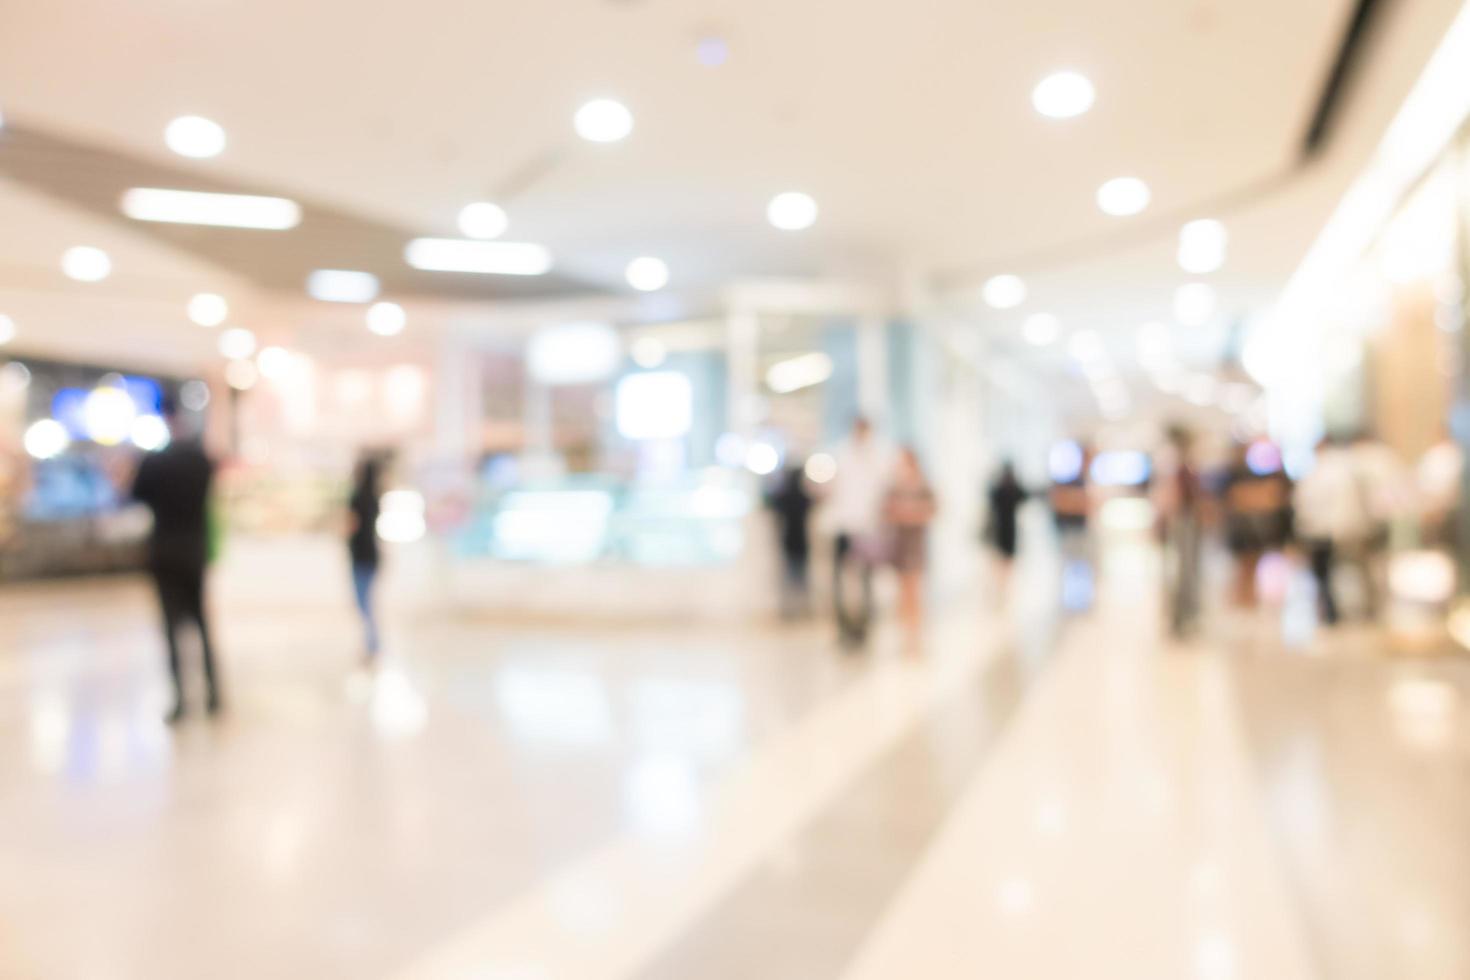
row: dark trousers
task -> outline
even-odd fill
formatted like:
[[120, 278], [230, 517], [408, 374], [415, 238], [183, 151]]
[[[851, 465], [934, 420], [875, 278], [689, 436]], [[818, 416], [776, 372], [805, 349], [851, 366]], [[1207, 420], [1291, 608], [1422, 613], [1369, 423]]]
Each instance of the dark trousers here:
[[[866, 640], [872, 617], [872, 565], [866, 556], [858, 554], [853, 537], [845, 532], [836, 537], [835, 545], [833, 597], [835, 614], [841, 640], [844, 644], [855, 646], [863, 644]], [[855, 609], [849, 606], [846, 585], [849, 571], [856, 571], [859, 578], [859, 595]]]
[[805, 548], [796, 549], [783, 548], [782, 558], [783, 566], [783, 576], [780, 606], [783, 617], [794, 618], [808, 614], [810, 610], [810, 595], [808, 570], [809, 562], [809, 551]]
[[218, 703], [219, 695], [213, 654], [204, 606], [204, 569], [202, 565], [195, 567], [155, 567], [152, 571], [161, 606], [171, 674], [177, 703], [181, 705], [184, 699], [179, 638], [180, 629], [191, 622], [197, 629], [204, 673], [210, 704]]
[[1323, 621], [1329, 625], [1337, 623], [1340, 617], [1339, 609], [1333, 591], [1332, 579], [1336, 556], [1333, 542], [1328, 539], [1317, 539], [1309, 542], [1308, 551], [1311, 569], [1317, 585], [1318, 605]]

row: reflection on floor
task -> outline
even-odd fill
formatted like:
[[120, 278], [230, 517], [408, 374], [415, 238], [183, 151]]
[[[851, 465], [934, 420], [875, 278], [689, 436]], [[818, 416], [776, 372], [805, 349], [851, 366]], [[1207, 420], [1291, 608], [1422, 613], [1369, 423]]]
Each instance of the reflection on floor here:
[[352, 670], [353, 624], [346, 608], [221, 609], [233, 704], [227, 719], [166, 730], [151, 599], [138, 581], [16, 589], [0, 595], [0, 969], [4, 977], [467, 977], [515, 980], [654, 978], [1126, 977], [1131, 978], [1470, 977], [1470, 858], [1462, 843], [1470, 809], [1470, 669], [1463, 661], [1389, 658], [1361, 630], [1292, 653], [1263, 618], [1222, 617], [1186, 648], [1159, 640], [1147, 554], [1107, 551], [1095, 610], [1048, 632], [1034, 602], [1010, 613], [959, 607], [938, 618], [923, 660], [905, 660], [887, 634], [863, 658], [840, 655], [823, 626], [585, 630], [428, 618], [395, 623], [396, 654], [374, 680]]

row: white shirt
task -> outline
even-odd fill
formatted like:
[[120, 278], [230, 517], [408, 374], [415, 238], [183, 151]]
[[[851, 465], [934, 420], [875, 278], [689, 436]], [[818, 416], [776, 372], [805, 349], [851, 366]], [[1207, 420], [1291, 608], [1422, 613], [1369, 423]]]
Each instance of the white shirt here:
[[893, 477], [893, 455], [891, 449], [872, 435], [863, 440], [849, 439], [836, 452], [837, 469], [827, 501], [828, 518], [836, 533], [865, 534], [877, 531], [881, 525], [883, 503]]
[[1319, 452], [1312, 470], [1298, 483], [1294, 497], [1297, 528], [1302, 537], [1312, 539], [1325, 539], [1340, 543], [1360, 541], [1368, 537], [1374, 527], [1366, 489], [1363, 485], [1350, 450], [1329, 446]]

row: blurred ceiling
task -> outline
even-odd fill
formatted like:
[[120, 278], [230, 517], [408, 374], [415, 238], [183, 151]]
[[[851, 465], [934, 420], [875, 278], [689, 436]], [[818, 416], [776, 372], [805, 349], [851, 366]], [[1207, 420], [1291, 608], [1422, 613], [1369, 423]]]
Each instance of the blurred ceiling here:
[[[343, 248], [377, 249], [375, 234], [454, 236], [457, 210], [472, 199], [494, 198], [510, 212], [509, 238], [547, 244], [566, 279], [624, 291], [622, 268], [635, 255], [664, 256], [673, 268], [672, 290], [710, 290], [736, 277], [818, 275], [948, 284], [943, 296], [1003, 340], [1038, 308], [1107, 332], [1168, 314], [1172, 290], [1183, 278], [1172, 256], [1178, 219], [1220, 216], [1231, 228], [1230, 265], [1215, 277], [1226, 310], [1243, 312], [1264, 303], [1284, 281], [1459, 6], [1458, 0], [1399, 0], [1382, 12], [1327, 152], [1306, 171], [1214, 214], [1223, 199], [1282, 174], [1294, 163], [1355, 6], [1355, 0], [1282, 3], [1278, 0], [1040, 0], [1028, 3], [855, 0], [576, 0], [512, 5], [430, 0], [411, 5], [244, 0], [0, 0], [0, 107], [19, 132], [79, 143], [195, 181], [274, 189], [343, 224]], [[0, 244], [0, 287], [55, 281], [56, 229], [77, 220], [70, 208], [41, 206], [31, 192], [0, 186], [8, 233]], [[195, 279], [201, 254], [246, 279], [291, 287], [282, 254], [239, 260], [175, 235], [163, 250], [128, 229], [140, 268], [180, 256], [174, 283]], [[1097, 85], [1097, 106], [1077, 120], [1045, 120], [1030, 105], [1033, 84], [1059, 67], [1084, 71]], [[634, 111], [637, 128], [622, 144], [585, 144], [570, 129], [573, 110], [594, 96], [618, 97]], [[181, 114], [207, 115], [228, 129], [229, 149], [212, 161], [184, 161], [163, 147], [163, 126]], [[1093, 198], [1099, 184], [1122, 174], [1144, 178], [1154, 193], [1149, 213], [1125, 220], [1101, 214]], [[1001, 270], [1027, 275], [1032, 300], [1016, 314], [985, 311], [964, 288]], [[770, 228], [763, 215], [768, 198], [788, 188], [809, 191], [822, 206], [818, 225], [795, 235]], [[712, 36], [728, 44], [728, 61], [712, 68], [696, 57], [698, 41]], [[111, 288], [127, 288], [131, 262], [120, 261]]]

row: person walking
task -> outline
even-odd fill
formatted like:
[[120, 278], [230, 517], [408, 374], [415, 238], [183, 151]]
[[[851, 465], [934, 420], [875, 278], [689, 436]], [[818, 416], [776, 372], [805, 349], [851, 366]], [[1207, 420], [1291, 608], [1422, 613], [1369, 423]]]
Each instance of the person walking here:
[[782, 473], [777, 488], [767, 499], [776, 521], [783, 568], [780, 605], [783, 618], [793, 619], [810, 613], [809, 561], [810, 555], [809, 518], [814, 502], [801, 467], [791, 466]]
[[899, 579], [899, 611], [910, 652], [917, 652], [922, 634], [923, 620], [923, 588], [927, 559], [927, 532], [937, 510], [933, 491], [912, 448], [906, 447], [900, 451], [892, 480], [884, 502], [884, 516], [892, 534], [893, 560]]
[[355, 598], [364, 629], [365, 659], [368, 664], [375, 663], [380, 647], [380, 639], [374, 607], [374, 587], [380, 564], [380, 552], [376, 527], [380, 510], [382, 457], [374, 454], [365, 454], [358, 462], [348, 503], [348, 547]]
[[[831, 486], [827, 507], [835, 531], [833, 571], [833, 603], [840, 643], [849, 650], [860, 647], [866, 642], [872, 619], [872, 572], [883, 546], [880, 538], [883, 501], [891, 476], [891, 452], [877, 439], [867, 418], [859, 417], [854, 421], [851, 436], [837, 451], [837, 471]], [[855, 602], [848, 596], [855, 585], [859, 594]]]
[[1000, 582], [996, 597], [1001, 597], [1007, 592], [1014, 560], [1018, 549], [1018, 517], [1020, 509], [1028, 497], [1028, 493], [1019, 481], [1012, 463], [1005, 460], [997, 478], [987, 490], [988, 510], [985, 538], [995, 553]]
[[131, 487], [131, 496], [151, 510], [154, 522], [147, 545], [148, 565], [160, 602], [174, 699], [166, 719], [173, 724], [187, 713], [181, 661], [180, 631], [191, 623], [196, 629], [207, 691], [207, 712], [214, 716], [223, 706], [206, 609], [204, 592], [208, 545], [208, 500], [215, 467], [197, 438], [185, 431], [173, 401], [167, 399], [162, 410], [171, 432], [171, 440], [164, 449], [143, 456]]

